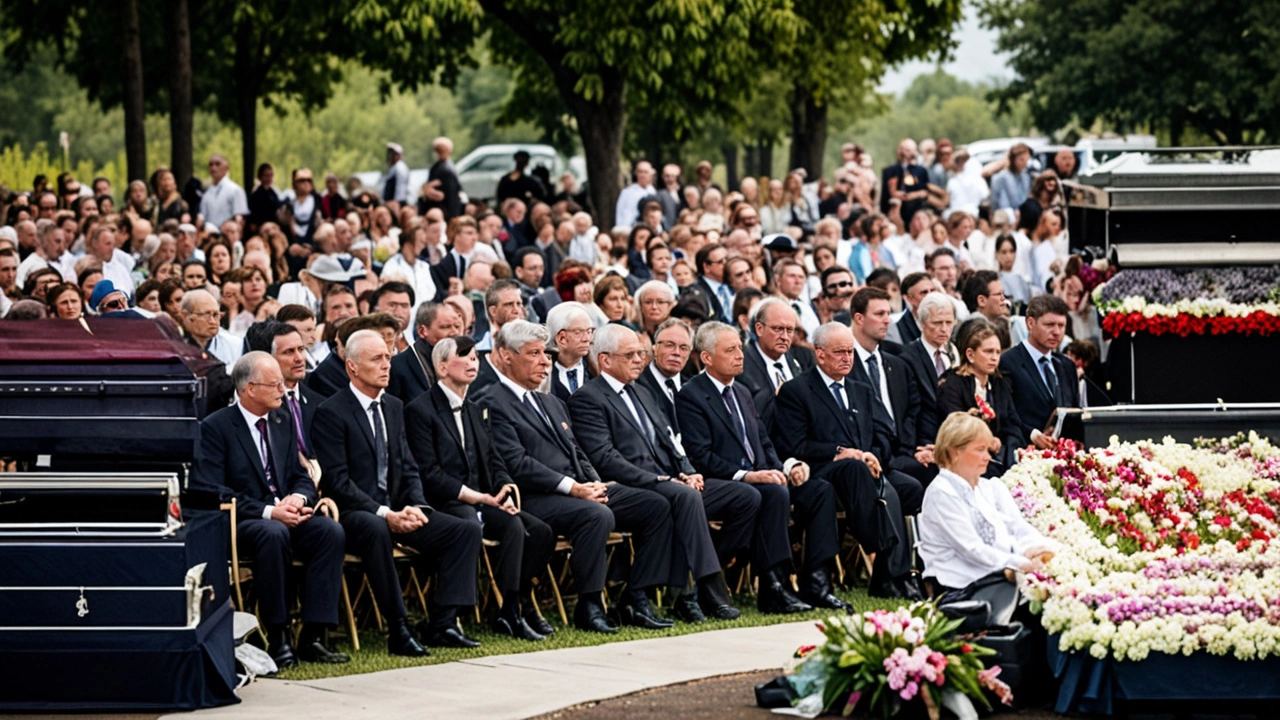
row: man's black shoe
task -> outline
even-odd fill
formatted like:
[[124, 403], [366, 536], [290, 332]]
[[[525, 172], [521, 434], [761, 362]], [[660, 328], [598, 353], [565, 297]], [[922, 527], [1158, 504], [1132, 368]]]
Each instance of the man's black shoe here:
[[768, 614], [791, 614], [810, 611], [814, 608], [796, 597], [786, 585], [776, 570], [769, 570], [760, 576], [759, 581], [758, 607], [761, 612]]
[[424, 657], [429, 655], [428, 650], [421, 645], [410, 630], [407, 620], [400, 620], [390, 629], [388, 637], [388, 651], [390, 655], [410, 657]]
[[591, 600], [585, 600], [580, 598], [574, 613], [574, 623], [577, 628], [587, 631], [612, 634], [617, 632], [617, 628], [609, 623], [604, 610], [599, 601]]

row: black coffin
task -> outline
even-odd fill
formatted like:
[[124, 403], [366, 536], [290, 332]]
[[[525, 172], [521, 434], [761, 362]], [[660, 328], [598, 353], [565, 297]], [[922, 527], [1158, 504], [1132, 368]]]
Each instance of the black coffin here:
[[1112, 340], [1108, 355], [1108, 377], [1111, 383], [1111, 397], [1118, 402], [1142, 404], [1207, 403], [1253, 403], [1280, 402], [1280, 375], [1275, 372], [1280, 355], [1280, 335], [1264, 336], [1234, 334], [1181, 336], [1169, 334], [1159, 335], [1138, 333], [1123, 335]]

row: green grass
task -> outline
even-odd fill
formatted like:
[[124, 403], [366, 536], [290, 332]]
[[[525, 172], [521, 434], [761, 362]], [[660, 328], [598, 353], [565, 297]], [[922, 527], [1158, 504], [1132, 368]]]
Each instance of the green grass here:
[[[343, 665], [303, 664], [281, 672], [277, 678], [287, 680], [310, 680], [437, 664], [460, 660], [478, 659], [489, 656], [598, 645], [625, 641], [675, 636], [715, 630], [763, 626], [807, 620], [818, 620], [830, 615], [832, 611], [820, 610], [794, 615], [765, 615], [756, 609], [754, 596], [743, 595], [735, 599], [735, 604], [743, 613], [739, 619], [731, 621], [708, 621], [694, 625], [677, 622], [675, 626], [666, 630], [654, 631], [622, 626], [616, 634], [608, 635], [583, 631], [561, 625], [554, 611], [544, 611], [545, 616], [558, 631], [542, 642], [527, 642], [494, 633], [487, 627], [464, 621], [464, 627], [468, 636], [481, 642], [483, 646], [472, 650], [432, 648], [430, 657], [416, 659], [390, 656], [387, 652], [385, 634], [374, 631], [360, 632], [361, 650], [356, 653], [344, 639], [334, 642], [335, 649], [351, 654], [351, 662]], [[870, 598], [863, 587], [836, 592], [840, 597], [853, 605], [857, 612], [898, 607], [902, 600]]]

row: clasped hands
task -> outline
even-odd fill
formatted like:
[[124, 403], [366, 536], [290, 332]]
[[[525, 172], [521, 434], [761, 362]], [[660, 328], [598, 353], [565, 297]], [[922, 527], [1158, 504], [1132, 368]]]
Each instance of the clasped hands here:
[[314, 513], [313, 509], [307, 506], [305, 500], [297, 495], [290, 495], [280, 500], [271, 510], [271, 519], [284, 523], [289, 528], [296, 527], [310, 518]]
[[764, 484], [787, 485], [789, 481], [791, 485], [799, 486], [808, 480], [810, 471], [808, 465], [802, 462], [797, 462], [791, 469], [789, 473], [785, 474], [778, 470], [759, 470], [747, 472], [742, 479], [746, 482], [754, 484]]
[[882, 468], [878, 459], [872, 453], [853, 448], [841, 447], [837, 449], [837, 453], [834, 458], [836, 461], [848, 459], [860, 460], [865, 463], [874, 477], [879, 478], [882, 472]]

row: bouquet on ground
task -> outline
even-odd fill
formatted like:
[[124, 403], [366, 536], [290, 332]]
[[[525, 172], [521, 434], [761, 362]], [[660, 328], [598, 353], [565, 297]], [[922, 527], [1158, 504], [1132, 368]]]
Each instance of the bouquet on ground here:
[[818, 625], [826, 638], [824, 645], [801, 648], [796, 655], [804, 658], [791, 678], [798, 695], [821, 698], [821, 711], [851, 715], [860, 703], [870, 712], [886, 719], [898, 713], [906, 702], [921, 701], [931, 718], [938, 718], [944, 705], [963, 717], [974, 714], [970, 698], [989, 708], [983, 690], [991, 690], [1006, 704], [1013, 702], [1010, 688], [998, 678], [999, 666], [986, 670], [981, 658], [995, 654], [972, 639], [955, 634], [962, 621], [948, 618], [931, 603], [918, 602], [895, 610], [877, 610], [851, 616], [833, 617]]

